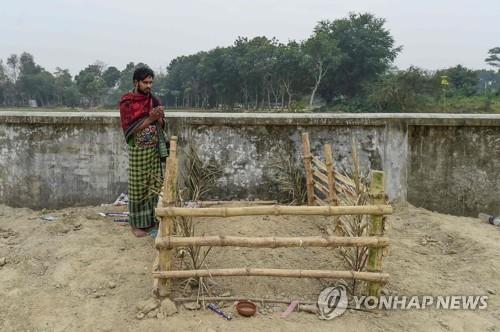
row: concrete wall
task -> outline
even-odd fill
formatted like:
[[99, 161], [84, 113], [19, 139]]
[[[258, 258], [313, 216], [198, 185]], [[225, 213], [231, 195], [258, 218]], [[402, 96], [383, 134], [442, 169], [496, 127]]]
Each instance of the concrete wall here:
[[479, 127], [463, 126], [436, 127], [420, 126], [412, 127], [409, 132], [408, 181], [408, 200], [416, 205], [423, 206], [429, 209], [457, 215], [477, 216], [478, 211], [490, 212], [500, 216], [500, 125]]
[[[346, 168], [351, 165], [351, 138], [355, 137], [364, 173], [371, 169], [383, 169], [386, 173], [386, 189], [391, 200], [408, 200], [413, 204], [438, 211], [461, 215], [475, 215], [479, 210], [500, 214], [500, 115], [388, 114], [303, 114], [203, 113], [175, 112], [168, 114], [169, 132], [179, 136], [181, 148], [191, 141], [197, 146], [204, 161], [215, 160], [224, 171], [211, 198], [224, 199], [252, 198], [273, 199], [281, 196], [275, 179], [274, 162], [293, 156], [296, 165], [301, 166], [302, 145], [300, 136], [303, 131], [309, 132], [314, 155], [322, 155], [323, 144], [332, 143], [336, 166]], [[119, 193], [126, 190], [126, 149], [116, 113], [70, 113], [0, 112], [0, 202], [15, 206], [26, 206], [35, 208], [93, 204], [112, 201]]]
[[47, 208], [54, 208], [79, 205], [97, 204], [113, 201], [120, 192], [127, 189], [127, 156], [122, 133], [117, 127], [118, 122], [115, 114], [105, 114], [29, 113], [25, 112], [7, 113], [0, 112], [0, 202], [14, 207]]

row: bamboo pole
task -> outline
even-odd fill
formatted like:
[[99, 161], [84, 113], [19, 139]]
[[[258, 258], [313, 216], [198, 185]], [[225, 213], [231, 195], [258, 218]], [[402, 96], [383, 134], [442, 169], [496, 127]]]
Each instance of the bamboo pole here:
[[326, 165], [319, 159], [317, 157], [313, 157], [312, 160], [313, 164], [318, 168], [318, 170], [322, 171], [326, 173], [327, 171]]
[[389, 275], [386, 273], [380, 273], [349, 271], [313, 270], [291, 269], [247, 268], [230, 268], [226, 269], [194, 270], [170, 271], [154, 272], [152, 277], [159, 278], [191, 278], [225, 276], [263, 276], [280, 277], [303, 278], [323, 278], [346, 279], [355, 279], [373, 282], [384, 283], [388, 281]]
[[[167, 159], [166, 166], [166, 170], [164, 178], [164, 193], [162, 198], [163, 200], [163, 206], [174, 206], [176, 199], [175, 191], [176, 187], [172, 181], [173, 179], [171, 175], [176, 172], [177, 164], [177, 154], [176, 156], [177, 148], [177, 137], [172, 135], [170, 142], [169, 155]], [[170, 172], [171, 174], [167, 174]]]
[[318, 204], [318, 205], [323, 206], [327, 206], [331, 205], [327, 203], [320, 198], [315, 194], [315, 196], [314, 194], [315, 200]]
[[[314, 175], [321, 179], [326, 183], [328, 182], [328, 179], [326, 175], [325, 175], [321, 172], [320, 171], [327, 173], [327, 170], [326, 165], [321, 162], [317, 157], [313, 157], [312, 162], [313, 160], [313, 164], [317, 166], [319, 170], [314, 170]], [[354, 181], [348, 177], [345, 176], [337, 172], [334, 177], [336, 181], [352, 187], [356, 187], [356, 185]], [[357, 152], [353, 151], [356, 155], [356, 161], [357, 159]], [[359, 184], [362, 186], [359, 188], [363, 188], [362, 184]], [[359, 169], [358, 172], [359, 174]]]
[[278, 204], [278, 201], [274, 200], [255, 200], [251, 201], [241, 200], [229, 200], [225, 201], [198, 201], [194, 202], [197, 203], [202, 206], [208, 206], [219, 205], [232, 204], [253, 205], [273, 205]]
[[[160, 284], [161, 280], [154, 277], [153, 282], [153, 295], [157, 296], [158, 298], [160, 295], [160, 288], [161, 288]], [[160, 259], [160, 251], [161, 250], [157, 249], [155, 254], [155, 258], [153, 264], [152, 271], [155, 272], [160, 271], [159, 263]], [[157, 208], [159, 208], [163, 207], [163, 201], [164, 200], [160, 199], [158, 201]], [[164, 188], [162, 187], [161, 191], [163, 192]]]
[[322, 180], [326, 185], [328, 182], [328, 177], [319, 171], [318, 170], [314, 170], [313, 173], [313, 177], [314, 175], [317, 179]]
[[338, 205], [338, 201], [336, 193], [335, 182], [335, 173], [333, 159], [333, 153], [332, 148], [330, 144], [326, 144], [324, 147], [324, 151], [327, 171], [328, 181], [327, 180], [328, 185], [329, 197], [330, 204], [334, 205]]
[[327, 188], [322, 185], [321, 183], [317, 182], [314, 183], [314, 188], [321, 192], [323, 194], [328, 198], [329, 197], [329, 193]]
[[[167, 158], [164, 186], [164, 191], [162, 201], [164, 207], [174, 207], [176, 200], [176, 193], [177, 173], [178, 163], [176, 154], [177, 146], [177, 136], [172, 136], [170, 143], [170, 153], [168, 159]], [[158, 231], [158, 237], [166, 237], [172, 235], [174, 222], [173, 217], [168, 215], [162, 215], [161, 218]], [[172, 264], [172, 250], [162, 250], [160, 249], [158, 253], [158, 269], [161, 271], [170, 271]], [[170, 284], [168, 280], [164, 279], [155, 284], [154, 285], [153, 293], [158, 296], [161, 297], [169, 295], [171, 290]], [[156, 209], [157, 211], [162, 209]]]
[[[346, 184], [344, 185], [350, 186], [355, 188], [356, 186], [355, 182], [351, 179], [337, 172], [335, 175], [335, 179], [341, 184]], [[364, 189], [364, 187], [361, 183], [361, 189]]]
[[312, 173], [312, 163], [311, 165], [312, 155], [310, 149], [309, 137], [308, 133], [302, 133], [303, 150], [304, 158], [303, 156], [306, 175], [306, 185], [307, 189], [308, 205], [310, 206], [314, 205], [314, 190], [313, 185], [314, 185]]
[[[384, 173], [380, 171], [372, 171], [371, 177], [370, 194], [372, 204], [385, 204], [384, 181]], [[378, 273], [382, 271], [382, 261], [383, 251], [378, 248], [369, 248], [368, 256], [367, 271]], [[372, 237], [378, 237], [384, 234], [383, 216], [377, 215], [371, 215], [371, 223], [369, 227], [369, 235]], [[369, 296], [379, 297], [381, 287], [380, 283], [376, 281], [368, 282], [368, 292]]]
[[313, 166], [314, 166], [320, 171], [325, 172], [327, 171], [326, 164], [317, 157], [313, 156], [312, 161]]
[[228, 236], [212, 236], [190, 237], [158, 237], [155, 242], [156, 249], [170, 249], [176, 247], [199, 246], [217, 246], [221, 247], [226, 246], [269, 248], [288, 247], [384, 247], [388, 246], [389, 242], [388, 238], [378, 237], [348, 237], [326, 236], [292, 237], [250, 237]]
[[[246, 297], [243, 296], [239, 297], [223, 297], [221, 296], [217, 297], [214, 296], [210, 297], [200, 297], [202, 298], [194, 297], [178, 297], [173, 299], [173, 302], [179, 303], [190, 302], [196, 302], [200, 300], [203, 300], [207, 302], [212, 302], [227, 301], [231, 302], [240, 301], [249, 301], [257, 303], [277, 303], [290, 304], [293, 300], [277, 299], [270, 299]], [[307, 305], [312, 305], [317, 303], [317, 301], [304, 301], [300, 300], [300, 306]]]
[[273, 206], [232, 207], [193, 208], [165, 207], [156, 209], [156, 215], [161, 216], [171, 216], [214, 217], [252, 216], [253, 215], [378, 215], [393, 214], [393, 207], [389, 205], [375, 205], [353, 206], [297, 206], [275, 205]]
[[352, 147], [351, 145], [352, 151], [352, 155], [354, 170], [353, 174], [355, 187], [357, 192], [359, 193], [361, 188], [360, 185], [360, 173], [358, 156], [357, 151], [357, 147], [356, 142], [354, 136], [352, 136]]

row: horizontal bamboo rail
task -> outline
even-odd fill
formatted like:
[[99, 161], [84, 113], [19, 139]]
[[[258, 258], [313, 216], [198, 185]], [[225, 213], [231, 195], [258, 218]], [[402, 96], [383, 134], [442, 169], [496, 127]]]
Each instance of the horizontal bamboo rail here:
[[389, 274], [385, 273], [362, 272], [352, 271], [311, 270], [293, 269], [278, 269], [256, 268], [230, 268], [226, 269], [194, 270], [169, 271], [153, 272], [153, 277], [161, 279], [168, 278], [191, 278], [225, 276], [261, 276], [280, 277], [303, 278], [323, 278], [346, 279], [355, 279], [373, 282], [386, 283], [389, 278]]
[[224, 200], [220, 201], [197, 201], [193, 203], [199, 204], [201, 207], [203, 206], [226, 205], [235, 205], [240, 204], [245, 206], [248, 205], [274, 205], [279, 203], [275, 200], [253, 200], [255, 201], [241, 200], [238, 201], [234, 200]]
[[264, 247], [268, 248], [287, 247], [386, 247], [390, 244], [388, 238], [382, 237], [348, 237], [326, 236], [292, 237], [250, 237], [228, 236], [202, 236], [200, 237], [157, 237], [155, 243], [156, 249], [170, 249], [175, 247], [198, 246], [226, 246], [249, 247]]
[[237, 207], [192, 208], [168, 207], [156, 208], [156, 215], [161, 217], [165, 216], [169, 216], [173, 217], [178, 216], [207, 217], [224, 217], [241, 216], [264, 215], [363, 215], [367, 214], [372, 215], [386, 215], [394, 213], [391, 205], [374, 205], [352, 206], [289, 206], [275, 205], [273, 206]]

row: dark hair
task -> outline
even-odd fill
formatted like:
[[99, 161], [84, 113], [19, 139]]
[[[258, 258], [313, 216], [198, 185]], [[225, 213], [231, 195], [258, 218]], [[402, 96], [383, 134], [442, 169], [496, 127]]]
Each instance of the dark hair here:
[[145, 79], [150, 76], [153, 78], [154, 78], [154, 74], [153, 70], [148, 67], [138, 67], [140, 68], [136, 68], [133, 74], [133, 81], [141, 81]]

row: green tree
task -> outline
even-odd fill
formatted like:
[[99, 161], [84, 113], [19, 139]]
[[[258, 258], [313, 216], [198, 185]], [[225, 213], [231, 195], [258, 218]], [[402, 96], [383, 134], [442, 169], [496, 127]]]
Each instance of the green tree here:
[[116, 67], [112, 66], [110, 67], [109, 67], [103, 72], [102, 77], [105, 83], [108, 88], [115, 88], [120, 78], [120, 72]]
[[496, 68], [498, 68], [498, 69], [500, 73], [500, 47], [494, 47], [488, 51], [489, 56], [485, 59], [485, 61], [487, 64]]
[[231, 62], [236, 66], [238, 75], [241, 80], [240, 90], [243, 94], [244, 104], [247, 109], [251, 99], [255, 96], [253, 105], [255, 109], [262, 107], [267, 103], [268, 107], [270, 106], [271, 85], [273, 80], [272, 73], [276, 61], [275, 52], [278, 42], [276, 39], [269, 39], [263, 35], [249, 40], [248, 38], [239, 37], [236, 41], [230, 53], [234, 62]]
[[44, 68], [36, 64], [33, 55], [24, 51], [19, 58], [19, 76], [15, 84], [20, 96], [20, 104], [25, 105], [27, 104], [29, 100], [36, 100], [37, 104], [41, 106], [48, 106], [55, 102], [56, 96], [54, 77], [51, 73], [47, 72]]
[[8, 77], [6, 73], [5, 66], [4, 68], [3, 60], [0, 59], [0, 105], [5, 105], [6, 103], [6, 86], [8, 81]]
[[447, 76], [450, 85], [447, 89], [448, 92], [447, 95], [456, 95], [471, 96], [475, 94], [477, 90], [478, 76], [476, 72], [460, 65], [456, 65], [458, 66], [448, 68], [443, 70], [438, 70], [435, 75], [435, 83], [438, 87], [441, 80], [441, 76]]
[[335, 70], [330, 71], [325, 78], [325, 83], [320, 90], [322, 96], [329, 101], [338, 96], [344, 96], [348, 98], [361, 94], [366, 86], [386, 71], [402, 48], [394, 46], [394, 39], [390, 33], [384, 26], [386, 21], [369, 13], [359, 14], [352, 13], [346, 18], [330, 21], [320, 21], [315, 29], [316, 33], [324, 32], [338, 42], [337, 47], [341, 54], [340, 62]]
[[478, 78], [477, 91], [482, 94], [486, 94], [492, 91], [500, 91], [500, 71], [487, 70], [483, 70], [485, 69], [476, 71]]
[[23, 52], [19, 58], [19, 74], [20, 76], [33, 75], [40, 73], [43, 69], [43, 68], [36, 64], [34, 58], [30, 53], [24, 52]]
[[17, 80], [19, 69], [19, 59], [17, 55], [15, 54], [11, 54], [7, 59], [7, 64], [10, 68], [12, 81], [15, 83]]
[[16, 85], [21, 92], [24, 100], [23, 104], [26, 104], [28, 100], [36, 100], [37, 104], [43, 107], [48, 106], [53, 103], [56, 99], [56, 94], [54, 78], [52, 74], [42, 69], [40, 71], [32, 74], [21, 74], [19, 79]]
[[304, 44], [304, 47], [309, 70], [313, 78], [314, 83], [310, 97], [309, 106], [312, 106], [314, 101], [315, 95], [323, 79], [329, 71], [334, 71], [342, 59], [338, 47], [338, 42], [334, 36], [318, 29]]
[[93, 64], [88, 66], [78, 74], [75, 78], [79, 92], [83, 95], [88, 98], [88, 104], [90, 108], [91, 108], [97, 105], [99, 101], [99, 99], [105, 91], [106, 87], [106, 83], [102, 77], [102, 67], [97, 64]]
[[80, 99], [80, 94], [78, 89], [70, 74], [68, 69], [62, 69], [57, 67], [54, 75], [55, 77], [55, 86], [56, 92], [58, 99], [58, 103], [65, 106], [70, 107], [75, 107], [79, 105]]
[[283, 87], [283, 91], [288, 97], [286, 104], [289, 110], [293, 100], [298, 100], [301, 96], [310, 86], [311, 78], [308, 71], [305, 54], [303, 49], [300, 44], [294, 41], [290, 41], [287, 45], [280, 45], [277, 50], [277, 56], [276, 71]]
[[5, 106], [16, 105], [16, 91], [15, 86], [10, 77], [8, 73], [8, 68], [4, 65], [2, 60], [0, 58], [0, 105]]
[[127, 64], [125, 68], [121, 71], [120, 76], [118, 83], [118, 87], [120, 94], [122, 94], [133, 89], [134, 85], [133, 84], [133, 73], [136, 67], [134, 63], [135, 62], [131, 62]]
[[389, 72], [383, 76], [371, 85], [371, 92], [368, 97], [370, 103], [374, 105], [376, 109], [382, 112], [412, 112], [424, 108], [428, 98], [432, 95], [434, 87], [434, 77], [427, 72], [417, 67], [411, 67], [406, 70]]

